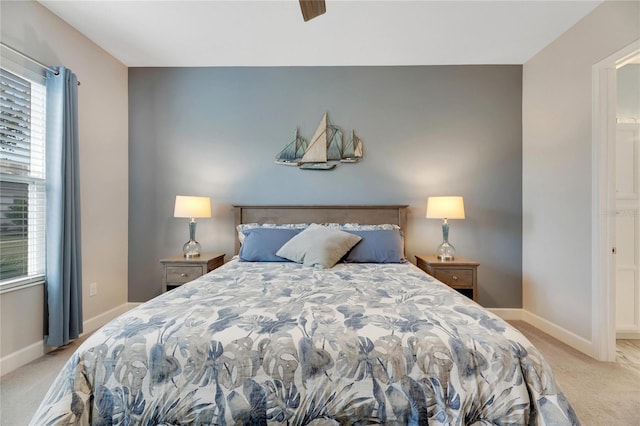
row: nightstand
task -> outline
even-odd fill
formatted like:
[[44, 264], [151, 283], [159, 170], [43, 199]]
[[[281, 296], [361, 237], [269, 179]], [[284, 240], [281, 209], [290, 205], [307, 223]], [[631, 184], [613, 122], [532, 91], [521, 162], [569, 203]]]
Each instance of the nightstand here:
[[204, 253], [196, 258], [186, 258], [183, 256], [177, 256], [159, 260], [163, 267], [162, 284], [162, 291], [165, 292], [197, 278], [223, 265], [224, 261], [224, 254], [208, 254]]
[[479, 263], [468, 259], [458, 258], [451, 261], [445, 261], [439, 260], [435, 255], [416, 255], [416, 265], [421, 269], [461, 293], [477, 302], [477, 270]]

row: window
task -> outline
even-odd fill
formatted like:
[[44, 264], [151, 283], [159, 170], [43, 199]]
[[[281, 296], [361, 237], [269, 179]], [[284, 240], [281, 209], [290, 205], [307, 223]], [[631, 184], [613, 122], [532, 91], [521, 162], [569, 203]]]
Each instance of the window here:
[[0, 290], [42, 280], [45, 268], [45, 117], [46, 91], [43, 84], [20, 77], [4, 69], [0, 69]]

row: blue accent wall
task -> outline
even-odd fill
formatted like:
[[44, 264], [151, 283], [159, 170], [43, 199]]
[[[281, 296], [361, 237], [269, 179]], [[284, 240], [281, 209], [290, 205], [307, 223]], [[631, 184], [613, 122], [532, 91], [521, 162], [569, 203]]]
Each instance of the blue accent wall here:
[[[226, 253], [229, 260], [234, 249], [233, 204], [409, 204], [406, 253], [413, 263], [415, 254], [432, 254], [442, 239], [441, 222], [425, 218], [427, 196], [439, 195], [463, 195], [467, 219], [450, 221], [450, 242], [457, 248], [457, 255], [479, 261], [479, 302], [489, 308], [520, 308], [522, 304], [522, 65], [480, 65], [476, 66], [450, 66], [202, 68], [129, 68], [129, 301], [145, 301], [161, 293], [161, 258], [177, 255], [188, 238], [188, 219], [172, 218], [175, 195], [211, 196], [213, 204], [213, 218], [198, 220], [197, 238], [205, 251]], [[325, 110], [331, 122], [341, 127], [347, 136], [353, 128], [364, 142], [364, 158], [360, 163], [340, 165], [332, 171], [306, 171], [274, 164], [275, 155], [287, 144], [297, 125], [303, 137], [310, 139]]]

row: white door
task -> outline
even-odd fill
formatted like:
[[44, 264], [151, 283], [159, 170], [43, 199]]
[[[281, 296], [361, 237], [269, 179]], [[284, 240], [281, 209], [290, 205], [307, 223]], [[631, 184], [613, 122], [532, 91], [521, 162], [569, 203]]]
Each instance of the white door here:
[[615, 166], [616, 206], [616, 284], [616, 330], [617, 338], [640, 338], [640, 189], [640, 124], [618, 123], [616, 127], [616, 162]]

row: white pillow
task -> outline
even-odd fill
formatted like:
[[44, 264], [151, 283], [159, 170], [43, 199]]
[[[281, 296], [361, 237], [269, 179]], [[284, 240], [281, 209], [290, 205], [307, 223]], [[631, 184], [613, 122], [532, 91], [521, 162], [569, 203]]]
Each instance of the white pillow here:
[[292, 238], [279, 249], [276, 254], [281, 257], [309, 266], [319, 267], [324, 269], [333, 267], [347, 252], [361, 240], [360, 236], [354, 234], [316, 224], [312, 224], [304, 230]]

